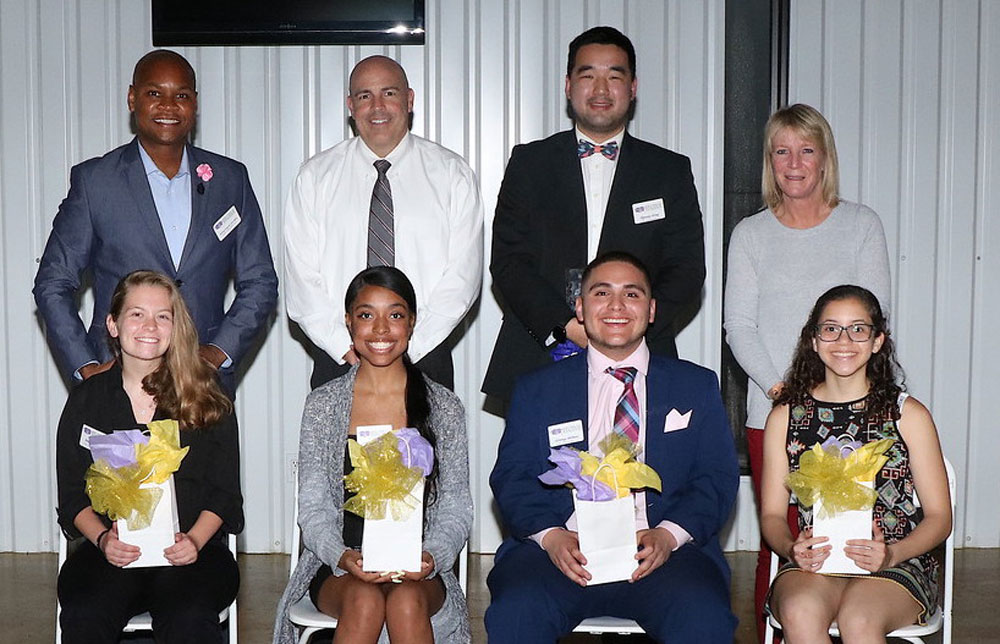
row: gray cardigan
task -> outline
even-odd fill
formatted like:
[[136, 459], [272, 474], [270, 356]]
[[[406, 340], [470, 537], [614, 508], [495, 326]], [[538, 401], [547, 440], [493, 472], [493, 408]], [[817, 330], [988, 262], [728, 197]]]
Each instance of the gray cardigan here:
[[825, 220], [810, 229], [793, 229], [782, 224], [771, 210], [764, 210], [739, 222], [733, 231], [730, 241], [724, 301], [724, 324], [727, 341], [737, 361], [750, 378], [747, 398], [748, 414], [746, 426], [762, 430], [772, 405], [765, 393], [785, 377], [801, 330], [816, 300], [829, 288], [842, 284], [856, 284], [875, 293], [887, 317], [889, 312], [890, 270], [883, 227], [877, 214], [866, 206], [842, 200]]
[[[304, 549], [279, 604], [273, 638], [274, 644], [294, 644], [297, 640], [296, 630], [287, 617], [290, 607], [306, 594], [309, 585], [322, 562], [330, 565], [336, 575], [348, 574], [336, 566], [346, 548], [342, 539], [343, 517], [343, 465], [357, 366], [346, 374], [312, 391], [306, 401], [300, 433], [298, 515]], [[440, 575], [445, 585], [446, 597], [443, 607], [431, 618], [436, 643], [466, 643], [471, 641], [466, 601], [453, 570], [454, 564], [470, 533], [473, 509], [469, 486], [468, 451], [464, 408], [454, 393], [426, 378], [431, 411], [430, 420], [437, 442], [438, 473], [436, 500], [427, 507], [423, 547], [433, 558], [436, 568], [430, 575]], [[384, 628], [379, 642], [386, 642], [388, 638]]]

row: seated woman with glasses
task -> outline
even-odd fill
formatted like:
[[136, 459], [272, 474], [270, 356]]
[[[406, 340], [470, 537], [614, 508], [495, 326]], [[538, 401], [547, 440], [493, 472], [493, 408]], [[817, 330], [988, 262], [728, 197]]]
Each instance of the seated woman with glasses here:
[[[154, 271], [135, 271], [122, 278], [113, 294], [106, 323], [115, 360], [108, 370], [90, 377], [71, 391], [59, 423], [57, 438], [58, 520], [67, 536], [86, 538], [68, 557], [57, 579], [64, 642], [116, 643], [131, 616], [148, 610], [157, 642], [222, 642], [218, 613], [232, 602], [240, 585], [237, 564], [227, 546], [226, 535], [240, 533], [244, 520], [239, 471], [239, 443], [232, 401], [221, 391], [214, 368], [199, 356], [197, 331], [174, 280]], [[179, 526], [172, 545], [162, 551], [168, 565], [124, 569], [142, 555], [139, 547], [119, 537], [117, 526], [93, 508], [84, 476], [94, 459], [86, 442], [90, 429], [108, 434], [122, 430], [144, 429], [152, 420], [178, 420], [180, 448], [189, 448], [173, 476]]]
[[[334, 642], [365, 643], [387, 638], [394, 642], [470, 642], [467, 605], [453, 568], [457, 558], [470, 533], [473, 510], [469, 486], [468, 457], [464, 407], [452, 392], [426, 378], [411, 362], [406, 353], [417, 317], [415, 292], [408, 278], [396, 268], [381, 266], [363, 270], [350, 282], [345, 297], [345, 321], [359, 362], [343, 375], [313, 390], [306, 400], [300, 437], [298, 509], [304, 549], [279, 605], [274, 632], [274, 643], [291, 644], [298, 640], [288, 610], [308, 592], [317, 609], [338, 619]], [[346, 491], [344, 475], [351, 465], [348, 453], [348, 438], [356, 438], [360, 427], [389, 425], [395, 430], [414, 427], [433, 447], [433, 465], [426, 481], [421, 568], [419, 572], [365, 572], [361, 552], [365, 520], [345, 510]]]
[[[937, 604], [939, 567], [930, 551], [947, 538], [952, 520], [947, 477], [935, 426], [927, 409], [897, 385], [898, 370], [893, 343], [877, 298], [863, 287], [845, 285], [831, 288], [818, 299], [799, 338], [792, 364], [766, 424], [762, 493], [761, 526], [764, 537], [775, 552], [788, 559], [771, 586], [767, 609], [781, 622], [786, 642], [829, 642], [828, 628], [836, 620], [844, 642], [883, 641], [886, 633], [912, 623], [922, 623]], [[793, 537], [785, 519], [790, 496], [785, 477], [800, 468], [800, 457], [818, 443], [823, 444], [833, 438], [845, 449], [888, 438], [894, 440], [885, 455], [889, 459], [875, 477], [872, 533], [848, 540], [844, 555], [870, 574], [823, 574], [824, 562], [832, 555], [828, 537], [812, 536], [813, 509], [799, 505], [799, 536]], [[919, 494], [921, 508], [914, 509], [914, 492]]]

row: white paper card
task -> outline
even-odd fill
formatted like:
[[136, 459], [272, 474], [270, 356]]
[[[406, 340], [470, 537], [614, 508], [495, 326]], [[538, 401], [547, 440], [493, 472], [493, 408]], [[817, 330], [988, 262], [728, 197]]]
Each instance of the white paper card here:
[[665, 218], [665, 209], [662, 197], [658, 199], [632, 204], [633, 220], [636, 225], [647, 223], [653, 221], [660, 220]]
[[391, 423], [382, 425], [360, 426], [356, 427], [356, 439], [359, 445], [363, 446], [376, 439], [384, 434], [393, 431]]
[[421, 478], [410, 492], [420, 503], [404, 521], [394, 521], [390, 518], [379, 520], [365, 519], [362, 543], [363, 572], [401, 571], [420, 572], [422, 543], [424, 482]]
[[79, 444], [86, 449], [90, 451], [90, 440], [93, 435], [108, 435], [84, 423], [82, 426]]
[[592, 576], [587, 585], [593, 585], [628, 580], [639, 565], [635, 557], [637, 550], [635, 528], [635, 513], [633, 495], [601, 502], [579, 500], [575, 489], [573, 494], [580, 548], [587, 561], [585, 568]]
[[141, 555], [137, 560], [125, 566], [127, 568], [154, 567], [171, 565], [165, 558], [163, 551], [174, 544], [174, 536], [179, 529], [173, 474], [167, 481], [161, 484], [145, 483], [139, 486], [143, 489], [156, 488], [162, 489], [162, 494], [156, 506], [149, 527], [135, 531], [129, 530], [125, 519], [117, 520], [118, 538], [123, 542], [140, 547]]
[[241, 222], [241, 218], [235, 206], [231, 206], [213, 225], [213, 230], [219, 241], [224, 240]]
[[[820, 518], [822, 503], [818, 500], [813, 509], [813, 535], [817, 537], [822, 536], [828, 537], [830, 541], [820, 545], [832, 545], [830, 555], [823, 563], [819, 573], [829, 573], [870, 574], [870, 572], [858, 566], [854, 561], [847, 557], [844, 550], [847, 539], [872, 539], [872, 509], [840, 512], [836, 516]], [[859, 483], [872, 489], [873, 483], [868, 481]]]
[[547, 426], [550, 447], [554, 448], [582, 441], [584, 438], [584, 433], [582, 420], [578, 419]]

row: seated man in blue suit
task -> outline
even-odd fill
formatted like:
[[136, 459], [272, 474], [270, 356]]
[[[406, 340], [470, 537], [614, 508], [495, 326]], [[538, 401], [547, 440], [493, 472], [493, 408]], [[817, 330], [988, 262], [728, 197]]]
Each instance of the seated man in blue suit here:
[[[277, 281], [261, 213], [244, 164], [190, 145], [188, 139], [197, 117], [196, 75], [188, 61], [175, 52], [155, 49], [137, 61], [127, 99], [137, 135], [130, 143], [72, 168], [69, 193], [60, 205], [35, 278], [34, 295], [58, 364], [67, 376], [83, 379], [110, 366], [105, 323], [112, 293], [121, 277], [139, 268], [162, 272], [176, 281], [197, 327], [203, 357], [219, 369], [223, 384], [233, 393], [235, 367], [250, 348], [276, 306]], [[90, 271], [95, 301], [89, 329], [85, 329], [77, 304], [83, 273]], [[226, 311], [224, 300], [232, 278], [237, 296]]]
[[[717, 536], [730, 513], [738, 486], [738, 469], [733, 442], [714, 373], [695, 364], [650, 354], [643, 335], [656, 314], [648, 273], [640, 261], [627, 253], [613, 252], [597, 257], [585, 270], [575, 312], [589, 339], [586, 351], [522, 377], [515, 388], [490, 483], [509, 535], [498, 551], [488, 581], [492, 600], [484, 618], [490, 643], [552, 643], [588, 617], [607, 616], [634, 619], [658, 642], [732, 642], [736, 623], [729, 603], [729, 573]], [[547, 460], [551, 448], [565, 444], [594, 452], [602, 438], [624, 426], [641, 448], [640, 457], [662, 477], [662, 491], [634, 492], [638, 568], [630, 580], [591, 586], [575, 528], [574, 508], [570, 488], [544, 486], [537, 477], [553, 467]], [[624, 414], [623, 402], [637, 411]], [[576, 435], [565, 430], [576, 422]]]

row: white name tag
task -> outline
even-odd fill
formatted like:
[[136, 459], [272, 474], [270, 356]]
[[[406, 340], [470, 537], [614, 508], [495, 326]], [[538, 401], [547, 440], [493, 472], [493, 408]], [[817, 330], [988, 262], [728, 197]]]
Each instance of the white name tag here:
[[665, 207], [662, 198], [658, 199], [632, 204], [633, 217], [634, 223], [637, 225], [666, 218], [665, 217]]
[[213, 230], [219, 241], [224, 240], [241, 222], [241, 218], [235, 206], [231, 206], [213, 225]]
[[84, 449], [90, 450], [90, 440], [92, 436], [96, 434], [101, 435], [107, 435], [104, 433], [85, 424], [82, 426], [79, 443]]
[[584, 437], [583, 425], [581, 420], [578, 419], [548, 426], [549, 445], [553, 448], [582, 441]]
[[386, 433], [391, 432], [393, 428], [391, 424], [383, 425], [361, 426], [356, 427], [357, 441], [362, 446], [376, 439]]

